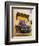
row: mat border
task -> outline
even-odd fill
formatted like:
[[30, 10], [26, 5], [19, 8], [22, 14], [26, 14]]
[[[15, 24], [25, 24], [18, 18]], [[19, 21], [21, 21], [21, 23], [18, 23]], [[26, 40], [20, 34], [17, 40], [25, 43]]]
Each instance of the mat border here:
[[[6, 1], [5, 4], [5, 25], [4, 23], [5, 27], [5, 44], [8, 45], [15, 44], [19, 44], [32, 43], [38, 43], [38, 3], [34, 3], [24, 2], [16, 2], [10, 1]], [[9, 7], [10, 5], [14, 5], [12, 4], [16, 4], [29, 5], [36, 6], [36, 40], [26, 41], [14, 42], [9, 42], [9, 16], [10, 18], [9, 13], [10, 12]]]

